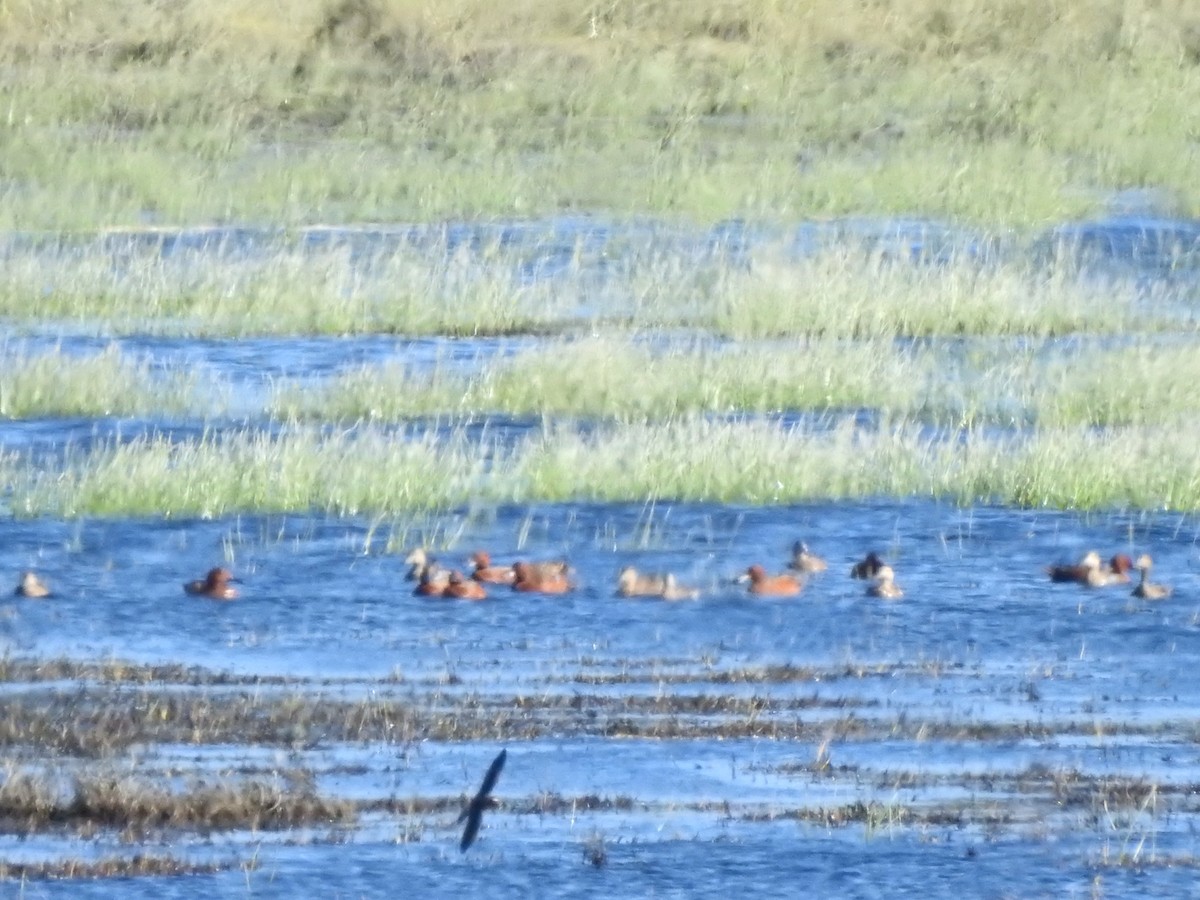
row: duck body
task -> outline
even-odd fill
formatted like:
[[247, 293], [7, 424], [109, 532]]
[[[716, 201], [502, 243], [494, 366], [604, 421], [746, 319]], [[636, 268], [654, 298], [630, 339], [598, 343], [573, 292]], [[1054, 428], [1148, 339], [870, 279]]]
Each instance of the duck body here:
[[440, 572], [436, 572], [431, 568], [427, 568], [422, 574], [413, 592], [414, 596], [437, 597], [443, 597], [449, 585], [448, 575], [443, 578]]
[[512, 585], [514, 590], [530, 593], [561, 594], [571, 591], [575, 586], [564, 573], [558, 564], [551, 564], [551, 568], [524, 562], [516, 562], [513, 567], [515, 576]]
[[512, 566], [492, 565], [490, 555], [485, 551], [477, 551], [470, 557], [470, 562], [473, 568], [471, 576], [475, 581], [492, 584], [512, 584], [515, 579], [515, 573]]
[[228, 569], [221, 567], [215, 567], [209, 571], [204, 579], [191, 581], [184, 584], [184, 591], [190, 595], [201, 596], [216, 600], [225, 601], [236, 599], [239, 595], [237, 589], [230, 584], [236, 580]]
[[763, 567], [757, 563], [748, 568], [741, 580], [749, 580], [748, 590], [750, 594], [758, 596], [793, 596], [799, 594], [802, 588], [801, 582], [793, 576], [785, 574], [775, 575], [768, 575]]
[[1141, 599], [1152, 600], [1159, 600], [1168, 598], [1172, 592], [1172, 588], [1166, 585], [1151, 583], [1149, 579], [1149, 572], [1152, 566], [1152, 558], [1147, 554], [1142, 554], [1138, 559], [1135, 567], [1140, 571], [1140, 579], [1138, 585], [1131, 591], [1132, 595]]
[[700, 594], [699, 590], [695, 588], [678, 584], [676, 579], [673, 574], [668, 573], [665, 577], [665, 582], [661, 596], [665, 600], [670, 601], [693, 600], [698, 598]]
[[627, 566], [620, 571], [618, 579], [617, 592], [622, 597], [635, 597], [639, 596], [654, 597], [662, 597], [667, 585], [667, 577], [660, 574], [653, 574], [639, 573], [633, 566]]
[[872, 582], [866, 589], [866, 593], [871, 596], [883, 599], [898, 599], [904, 597], [904, 592], [895, 582], [894, 572], [890, 566], [884, 565], [878, 569], [873, 577]]
[[464, 578], [459, 572], [455, 571], [450, 574], [448, 582], [444, 590], [443, 596], [457, 599], [476, 600], [483, 600], [487, 598], [486, 590], [480, 582]]
[[51, 591], [35, 572], [25, 570], [14, 592], [14, 596], [21, 596], [35, 599], [52, 597]]
[[806, 543], [802, 541], [796, 541], [793, 547], [792, 558], [788, 565], [790, 569], [804, 573], [819, 573], [827, 570], [828, 566], [825, 560], [815, 554], [811, 553]]
[[1105, 569], [1097, 552], [1093, 550], [1088, 552], [1077, 564], [1059, 564], [1048, 566], [1044, 569], [1053, 583], [1074, 583], [1089, 587], [1101, 587], [1110, 583], [1110, 572]]

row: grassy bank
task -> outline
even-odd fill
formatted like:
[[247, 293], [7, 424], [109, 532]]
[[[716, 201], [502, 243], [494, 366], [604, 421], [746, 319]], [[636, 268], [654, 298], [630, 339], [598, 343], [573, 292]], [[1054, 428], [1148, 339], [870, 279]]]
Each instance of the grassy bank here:
[[1182, 0], [1076, 0], [1052, 5], [1014, 0], [983, 7], [972, 0], [903, 0], [849, 5], [830, 0], [794, 5], [763, 0], [604, 4], [543, 3], [496, 8], [476, 0], [438, 4], [388, 0], [301, 0], [283, 12], [237, 2], [161, 4], [69, 1], [48, 6], [8, 6], [0, 14], [0, 64], [4, 69], [2, 228], [84, 228], [117, 223], [249, 220], [287, 223], [526, 215], [570, 209], [676, 214], [698, 219], [913, 213], [1017, 224], [1062, 220], [1096, 209], [1113, 189], [1154, 186], [1181, 212], [1200, 208], [1200, 163], [1190, 149], [1199, 114], [1178, 100], [1200, 92], [1200, 12]]
[[161, 437], [103, 446], [59, 463], [5, 459], [3, 474], [15, 515], [213, 517], [244, 511], [322, 512], [339, 515], [407, 513], [484, 504], [582, 501], [641, 502], [648, 499], [757, 504], [895, 496], [925, 497], [964, 504], [994, 502], [1021, 506], [1090, 509], [1117, 507], [1193, 511], [1200, 508], [1200, 457], [1190, 430], [1133, 427], [1101, 433], [1088, 429], [1051, 429], [1006, 436], [975, 429], [934, 434], [906, 421], [863, 430], [850, 418], [827, 429], [749, 421], [684, 420], [614, 426], [584, 433], [556, 426], [507, 448], [468, 440], [465, 429], [444, 437], [391, 434], [371, 428], [333, 434], [304, 430], [273, 437], [247, 431], [175, 444]]

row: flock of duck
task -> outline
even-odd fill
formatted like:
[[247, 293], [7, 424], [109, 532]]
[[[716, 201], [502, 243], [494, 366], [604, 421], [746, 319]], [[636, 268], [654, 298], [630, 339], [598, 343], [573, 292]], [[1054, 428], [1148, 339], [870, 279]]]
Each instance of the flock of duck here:
[[[495, 565], [486, 551], [477, 551], [468, 559], [469, 573], [443, 567], [422, 548], [415, 549], [406, 557], [407, 579], [417, 582], [414, 595], [437, 598], [475, 600], [487, 600], [489, 587], [505, 587], [521, 593], [562, 594], [575, 589], [571, 568], [565, 561], [539, 562], [518, 561], [508, 565]], [[1076, 563], [1050, 565], [1044, 569], [1053, 583], [1073, 583], [1092, 588], [1131, 583], [1131, 570], [1140, 572], [1140, 580], [1131, 593], [1137, 598], [1154, 600], [1170, 597], [1171, 587], [1148, 581], [1153, 559], [1144, 553], [1135, 561], [1126, 553], [1116, 553], [1106, 564], [1093, 549]], [[748, 594], [760, 596], [793, 596], [801, 592], [807, 576], [827, 571], [827, 561], [812, 553], [804, 541], [796, 541], [785, 573], [769, 574], [761, 564], [753, 564], [735, 581], [747, 584]], [[672, 601], [699, 598], [699, 589], [680, 584], [673, 573], [643, 573], [628, 565], [618, 575], [615, 592], [622, 597], [654, 597]], [[885, 599], [899, 599], [905, 594], [895, 580], [895, 572], [877, 553], [871, 552], [851, 567], [850, 577], [867, 581], [866, 594]], [[186, 594], [224, 601], [238, 598], [237, 580], [228, 568], [214, 567], [201, 579], [187, 582], [182, 586]], [[53, 596], [48, 586], [34, 571], [25, 571], [14, 593], [19, 596], [41, 598]]]

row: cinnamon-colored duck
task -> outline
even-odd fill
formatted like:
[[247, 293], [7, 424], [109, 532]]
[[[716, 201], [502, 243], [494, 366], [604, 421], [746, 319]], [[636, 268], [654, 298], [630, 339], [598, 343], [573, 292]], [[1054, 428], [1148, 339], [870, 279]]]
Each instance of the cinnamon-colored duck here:
[[490, 555], [485, 551], [477, 551], [470, 557], [470, 562], [473, 568], [471, 576], [475, 581], [493, 584], [512, 584], [515, 579], [515, 573], [512, 566], [504, 566], [492, 565]]
[[513, 567], [515, 577], [512, 586], [517, 591], [536, 593], [559, 594], [569, 592], [575, 586], [557, 565], [553, 569], [539, 568], [537, 565], [525, 562], [516, 562]]
[[1107, 573], [1107, 584], [1115, 584], [1130, 583], [1132, 579], [1129, 573], [1134, 567], [1134, 562], [1128, 554], [1118, 553], [1111, 557]]
[[800, 593], [802, 586], [801, 582], [792, 575], [784, 574], [771, 576], [767, 574], [762, 565], [754, 564], [748, 568], [744, 576], [740, 580], [749, 580], [749, 593], [760, 596], [792, 596]]
[[464, 578], [458, 571], [452, 571], [442, 596], [459, 599], [476, 600], [483, 600], [487, 598], [487, 593], [482, 584], [477, 581]]
[[184, 591], [191, 595], [202, 596], [212, 599], [224, 601], [232, 600], [238, 597], [238, 590], [230, 585], [236, 580], [228, 569], [221, 567], [215, 567], [209, 571], [204, 579], [191, 581], [184, 584]]

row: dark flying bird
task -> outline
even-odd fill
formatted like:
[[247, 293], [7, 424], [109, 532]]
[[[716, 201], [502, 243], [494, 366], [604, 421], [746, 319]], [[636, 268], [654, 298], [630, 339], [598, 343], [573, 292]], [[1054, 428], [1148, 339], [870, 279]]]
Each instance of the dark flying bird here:
[[506, 748], [498, 754], [490, 765], [479, 790], [459, 816], [457, 822], [467, 821], [460, 845], [460, 851], [465, 852], [471, 845], [475, 839], [479, 830], [485, 808], [494, 808], [497, 802], [490, 796], [506, 760]]

